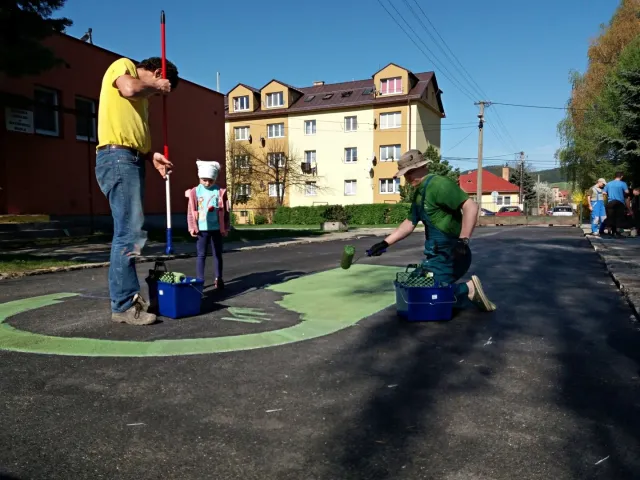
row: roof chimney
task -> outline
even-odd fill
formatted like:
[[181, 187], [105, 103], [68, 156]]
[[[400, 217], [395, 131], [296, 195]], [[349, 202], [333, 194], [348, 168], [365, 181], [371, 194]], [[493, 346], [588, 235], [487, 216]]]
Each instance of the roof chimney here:
[[314, 81], [313, 84], [315, 86], [322, 86], [326, 83], [323, 81]]
[[509, 167], [503, 167], [502, 170], [502, 178], [507, 181], [509, 181]]

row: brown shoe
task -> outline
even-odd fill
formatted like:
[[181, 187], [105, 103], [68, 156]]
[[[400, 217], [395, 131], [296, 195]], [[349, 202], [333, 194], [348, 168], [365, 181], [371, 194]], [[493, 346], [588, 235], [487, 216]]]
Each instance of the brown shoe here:
[[129, 309], [124, 312], [116, 313], [112, 313], [112, 321], [118, 323], [126, 323], [132, 325], [148, 325], [152, 324], [157, 320], [156, 315], [148, 313], [149, 304], [137, 293], [134, 298], [134, 303]]

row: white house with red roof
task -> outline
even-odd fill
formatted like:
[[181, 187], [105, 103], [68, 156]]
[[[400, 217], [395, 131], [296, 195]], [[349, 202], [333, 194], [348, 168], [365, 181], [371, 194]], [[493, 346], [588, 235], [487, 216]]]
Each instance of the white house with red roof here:
[[[519, 205], [519, 187], [509, 182], [509, 167], [503, 167], [501, 177], [483, 169], [482, 174], [482, 198], [480, 202], [480, 207], [496, 213], [501, 207], [511, 205]], [[475, 201], [477, 201], [477, 170], [475, 170], [459, 176], [459, 186]]]

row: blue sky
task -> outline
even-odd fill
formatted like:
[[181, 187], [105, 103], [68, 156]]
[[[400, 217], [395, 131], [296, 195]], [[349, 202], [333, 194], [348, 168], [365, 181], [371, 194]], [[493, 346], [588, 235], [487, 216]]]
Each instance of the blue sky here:
[[[456, 86], [456, 81], [471, 89], [455, 62], [446, 57], [428, 33], [439, 39], [412, 0], [395, 0], [393, 5], [402, 15], [402, 19], [386, 0], [380, 0], [428, 56], [424, 55], [390, 17], [377, 0], [325, 0], [317, 3], [286, 0], [259, 1], [255, 0], [229, 1], [194, 0], [185, 1], [117, 0], [90, 3], [85, 0], [69, 0], [60, 12], [75, 22], [67, 33], [79, 37], [91, 26], [95, 45], [138, 59], [160, 54], [159, 11], [164, 8], [167, 16], [167, 57], [178, 65], [182, 77], [212, 88], [216, 88], [216, 71], [221, 73], [221, 90], [224, 94], [237, 83], [242, 82], [259, 88], [274, 77], [296, 86], [307, 86], [317, 79], [328, 83], [367, 78], [390, 61], [416, 72], [435, 70], [441, 90], [447, 118], [443, 120], [442, 155], [456, 157], [477, 157], [477, 129], [468, 123], [477, 121], [478, 106]], [[458, 59], [491, 102], [554, 106], [564, 106], [570, 94], [569, 69], [586, 70], [589, 41], [599, 34], [600, 25], [609, 21], [619, 0], [540, 0], [533, 2], [506, 0], [479, 1], [475, 0], [439, 1], [415, 0]], [[546, 110], [493, 105], [486, 110], [485, 157], [506, 155], [523, 150], [534, 167], [542, 169], [556, 166], [553, 154], [559, 145], [555, 127], [563, 115], [563, 110]], [[476, 160], [453, 162], [462, 169], [474, 168]], [[486, 164], [496, 164], [500, 160], [487, 160]], [[505, 128], [500, 128], [496, 111]], [[407, 29], [403, 17], [412, 27]]]

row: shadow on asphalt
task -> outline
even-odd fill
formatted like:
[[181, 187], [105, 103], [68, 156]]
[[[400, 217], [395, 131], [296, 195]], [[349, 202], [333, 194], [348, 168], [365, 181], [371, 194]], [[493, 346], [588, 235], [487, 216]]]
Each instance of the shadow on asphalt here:
[[[627, 319], [625, 303], [612, 301], [616, 293], [602, 263], [598, 261], [586, 240], [577, 235], [573, 237], [554, 238], [553, 243], [530, 240], [518, 240], [521, 255], [515, 258], [513, 248], [505, 248], [505, 240], [498, 238], [482, 246], [482, 255], [475, 255], [471, 271], [490, 273], [489, 293], [500, 307], [495, 313], [483, 318], [465, 312], [448, 324], [413, 324], [377, 321], [362, 341], [350, 347], [343, 358], [335, 358], [335, 368], [349, 372], [349, 381], [355, 387], [365, 378], [373, 377], [396, 387], [375, 389], [353, 416], [342, 421], [318, 446], [332, 462], [323, 467], [310, 463], [305, 467], [318, 473], [318, 478], [381, 479], [403, 478], [403, 469], [418, 460], [429, 462], [430, 452], [423, 449], [419, 442], [421, 438], [452, 438], [447, 428], [452, 410], [442, 406], [458, 388], [468, 397], [493, 396], [499, 377], [509, 378], [505, 370], [508, 359], [512, 368], [520, 362], [541, 363], [542, 377], [553, 383], [542, 387], [545, 403], [555, 403], [568, 419], [569, 428], [560, 441], [564, 448], [539, 453], [556, 462], [567, 478], [609, 478], [619, 480], [640, 478], [640, 460], [637, 455], [640, 439], [639, 397], [640, 333]], [[480, 451], [493, 452], [479, 433], [469, 434], [466, 444], [456, 455], [456, 471], [464, 472], [466, 463], [477, 472]], [[462, 359], [477, 352], [486, 334], [493, 337], [492, 349], [482, 349], [482, 364], [475, 374], [462, 375]], [[513, 349], [527, 342], [543, 346], [537, 351], [527, 351], [514, 360]], [[547, 438], [544, 449], [555, 449], [556, 439]], [[464, 381], [451, 383], [448, 378], [461, 376]], [[562, 367], [544, 367], [545, 360]], [[487, 468], [498, 460], [486, 458]]]

